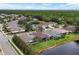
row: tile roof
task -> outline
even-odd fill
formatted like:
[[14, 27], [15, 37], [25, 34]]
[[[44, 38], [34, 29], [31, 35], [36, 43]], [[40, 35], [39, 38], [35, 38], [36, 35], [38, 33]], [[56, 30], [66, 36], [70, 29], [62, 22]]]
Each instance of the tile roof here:
[[8, 27], [9, 29], [10, 27], [10, 31], [20, 31], [25, 29], [21, 27], [18, 25], [18, 20], [14, 20], [16, 21], [12, 21], [7, 23]]
[[43, 38], [48, 38], [48, 35], [42, 32], [36, 32], [32, 34], [36, 37]]
[[18, 36], [25, 42], [32, 42], [34, 37], [33, 35], [29, 35], [31, 34], [24, 32], [26, 33], [21, 33], [16, 35]]

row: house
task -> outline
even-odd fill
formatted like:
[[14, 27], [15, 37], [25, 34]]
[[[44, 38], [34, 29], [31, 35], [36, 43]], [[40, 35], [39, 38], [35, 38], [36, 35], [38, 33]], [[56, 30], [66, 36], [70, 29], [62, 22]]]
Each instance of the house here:
[[40, 31], [40, 30], [36, 32], [33, 33], [34, 36], [40, 39], [46, 39], [55, 38], [62, 37], [67, 34], [69, 34], [69, 31], [65, 30], [66, 29], [57, 28], [51, 29], [53, 28], [49, 29], [48, 29], [44, 31]]
[[33, 18], [33, 21], [38, 21], [38, 19], [37, 18]]
[[64, 27], [64, 29], [70, 31], [71, 32], [75, 32], [76, 28], [76, 26], [69, 25], [69, 26]]
[[56, 27], [57, 25], [57, 23], [53, 22], [45, 22], [43, 23], [38, 25], [38, 28], [40, 25], [43, 29], [44, 30], [51, 29], [52, 27], [52, 29]]
[[76, 26], [76, 31], [74, 32], [79, 32], [79, 26]]
[[[31, 32], [26, 32], [17, 34], [17, 36], [19, 36], [23, 41], [27, 43], [27, 42], [32, 43], [33, 41], [33, 43], [38, 41], [38, 40], [42, 41], [40, 40], [47, 40], [51, 38], [56, 38], [63, 37], [63, 34], [66, 33], [67, 33], [67, 31], [63, 29], [57, 29], [59, 28], [56, 29], [52, 30], [54, 29], [47, 30], [43, 32], [39, 31], [35, 32], [37, 31]], [[35, 39], [35, 40], [34, 41], [34, 39]]]
[[3, 16], [7, 16], [7, 14], [2, 13], [1, 15]]
[[24, 20], [28, 17], [22, 16], [21, 16], [17, 19], [20, 20]]
[[34, 36], [29, 33], [25, 32], [24, 33], [20, 33], [16, 35], [19, 36], [25, 43], [29, 42], [29, 43], [33, 42], [33, 40]]
[[12, 33], [24, 32], [26, 30], [18, 25], [18, 20], [14, 20], [16, 21], [11, 21], [7, 23], [7, 27], [6, 28]]
[[44, 33], [48, 34], [50, 38], [57, 38], [63, 36], [61, 34], [56, 31], [52, 30], [46, 30]]
[[71, 31], [66, 30], [62, 28], [57, 28], [53, 29], [53, 30], [61, 34], [67, 34], [71, 32]]
[[40, 32], [30, 32], [32, 33], [28, 32], [23, 32], [25, 33], [20, 33], [16, 35], [18, 36], [26, 43], [34, 43], [35, 41], [34, 39], [37, 37], [36, 41], [38, 39], [40, 40], [43, 40], [48, 39], [48, 35], [44, 33]]
[[43, 32], [35, 32], [31, 35], [33, 35], [39, 39], [41, 40], [42, 39], [49, 39], [49, 35]]
[[49, 29], [43, 32], [49, 35], [51, 39], [52, 38], [56, 38], [61, 37], [69, 33], [70, 32], [64, 29], [56, 28], [52, 29]]
[[1, 19], [6, 18], [4, 16], [0, 15], [0, 18], [3, 18]]

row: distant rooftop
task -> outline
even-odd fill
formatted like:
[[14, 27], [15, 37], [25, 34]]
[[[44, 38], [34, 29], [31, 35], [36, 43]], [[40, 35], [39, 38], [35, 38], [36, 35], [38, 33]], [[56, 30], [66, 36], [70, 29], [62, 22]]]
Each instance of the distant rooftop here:
[[21, 27], [18, 25], [18, 20], [14, 20], [16, 21], [7, 22], [9, 23], [7, 24], [11, 31], [20, 31], [25, 29]]

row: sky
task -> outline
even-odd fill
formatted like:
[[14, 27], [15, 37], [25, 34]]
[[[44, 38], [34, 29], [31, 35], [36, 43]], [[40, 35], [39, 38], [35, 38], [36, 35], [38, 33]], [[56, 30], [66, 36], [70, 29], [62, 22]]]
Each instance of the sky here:
[[0, 10], [3, 9], [17, 10], [79, 10], [79, 3], [0, 3]]

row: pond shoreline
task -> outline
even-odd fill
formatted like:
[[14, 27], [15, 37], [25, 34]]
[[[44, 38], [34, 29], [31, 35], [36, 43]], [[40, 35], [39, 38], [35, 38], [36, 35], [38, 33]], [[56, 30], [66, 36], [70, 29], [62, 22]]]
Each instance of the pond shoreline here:
[[70, 42], [73, 42], [71, 41], [68, 42], [68, 41], [64, 43], [59, 45], [49, 47], [45, 49], [40, 51], [39, 54], [40, 54], [45, 51], [49, 49], [53, 48], [66, 44]]
[[[79, 36], [78, 34], [70, 34], [68, 38], [67, 39], [67, 35], [66, 38], [60, 39], [57, 41], [55, 42], [58, 44], [54, 45], [56, 44], [49, 45], [46, 47], [40, 48], [42, 47], [38, 47], [36, 46], [41, 46], [40, 44], [35, 46], [32, 46], [32, 48], [36, 48], [37, 49], [32, 52], [35, 52], [31, 54], [36, 55], [41, 55], [41, 53], [49, 49], [54, 48], [58, 46], [60, 46], [69, 42], [74, 41], [75, 41], [75, 38], [76, 40]], [[42, 45], [44, 44], [45, 46], [44, 42]], [[79, 39], [78, 38], [78, 40], [79, 40]], [[52, 39], [52, 41], [53, 41], [53, 40]]]
[[55, 48], [51, 48], [42, 52], [41, 55], [79, 55], [79, 42], [74, 41], [70, 41], [72, 42], [69, 42], [66, 44], [59, 46]]

